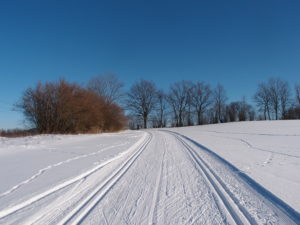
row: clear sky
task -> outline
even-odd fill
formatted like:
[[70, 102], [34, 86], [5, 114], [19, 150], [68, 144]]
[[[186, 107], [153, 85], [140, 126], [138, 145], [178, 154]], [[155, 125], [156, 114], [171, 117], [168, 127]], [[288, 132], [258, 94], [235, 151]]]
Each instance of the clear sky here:
[[280, 77], [290, 82], [291, 86], [295, 83], [300, 83], [300, 0], [294, 0], [221, 0], [191, 1], [139, 0], [135, 1], [73, 0], [26, 0], [3, 0], [0, 4], [0, 128], [22, 127], [22, 115], [11, 111], [12, 105], [19, 99], [23, 90], [39, 81], [53, 81], [61, 77], [84, 84], [91, 77], [108, 72], [115, 72], [128, 88], [133, 82], [142, 78], [152, 80], [161, 88], [167, 89], [171, 82], [185, 79], [194, 81], [201, 80], [208, 82], [213, 86], [218, 82], [224, 85], [230, 100], [238, 100], [244, 95], [250, 99], [256, 89], [258, 83], [272, 77]]

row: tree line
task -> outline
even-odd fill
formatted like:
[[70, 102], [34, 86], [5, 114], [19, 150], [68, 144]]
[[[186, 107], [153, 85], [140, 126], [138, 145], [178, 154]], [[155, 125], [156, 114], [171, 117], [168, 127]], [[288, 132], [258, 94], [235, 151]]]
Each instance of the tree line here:
[[89, 80], [87, 85], [82, 86], [62, 80], [55, 82], [38, 83], [34, 88], [28, 88], [23, 94], [16, 107], [22, 111], [31, 127], [39, 133], [76, 133], [95, 132], [116, 131], [127, 127], [131, 129], [150, 128], [156, 128], [170, 126], [176, 127], [228, 122], [241, 121], [289, 119], [300, 119], [300, 85], [296, 85], [294, 95], [288, 83], [278, 78], [273, 78], [259, 84], [253, 98], [256, 108], [247, 102], [246, 98], [242, 97], [240, 101], [228, 102], [225, 88], [220, 84], [213, 88], [210, 84], [201, 81], [195, 82], [185, 80], [172, 83], [167, 91], [158, 88], [153, 81], [141, 80], [134, 83], [126, 93], [123, 89], [124, 85], [114, 73], [95, 77]]
[[287, 82], [277, 78], [270, 78], [267, 82], [263, 82], [258, 85], [257, 90], [253, 97], [256, 108], [247, 102], [245, 96], [239, 101], [228, 102], [225, 88], [219, 83], [214, 89], [208, 84], [204, 82], [179, 81], [172, 84], [167, 92], [159, 89], [153, 81], [141, 80], [132, 85], [127, 94], [124, 104], [125, 108], [130, 111], [131, 115], [129, 123], [129, 127], [133, 129], [156, 127], [174, 126], [176, 127], [196, 125], [240, 121], [288, 119], [300, 119], [300, 85], [295, 85], [295, 98], [292, 94], [291, 88]]

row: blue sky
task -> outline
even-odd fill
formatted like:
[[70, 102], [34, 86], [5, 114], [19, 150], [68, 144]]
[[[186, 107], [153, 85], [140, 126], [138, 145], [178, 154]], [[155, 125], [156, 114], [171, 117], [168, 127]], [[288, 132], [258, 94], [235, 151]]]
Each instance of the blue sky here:
[[238, 100], [244, 95], [251, 99], [258, 83], [272, 77], [280, 77], [288, 81], [293, 85], [300, 82], [300, 2], [291, 0], [276, 0], [196, 1], [142, 1], [98, 1], [32, 0], [24, 1], [9, 0], [0, 2], [0, 128], [22, 127], [22, 115], [11, 111], [11, 105], [19, 99], [23, 90], [39, 81], [52, 81], [62, 77], [84, 84], [89, 78], [107, 72], [115, 72], [128, 88], [133, 82], [142, 78], [155, 81], [160, 88], [167, 89], [171, 82], [185, 79], [194, 81], [201, 80], [211, 83], [213, 86], [218, 82], [224, 85], [230, 100]]

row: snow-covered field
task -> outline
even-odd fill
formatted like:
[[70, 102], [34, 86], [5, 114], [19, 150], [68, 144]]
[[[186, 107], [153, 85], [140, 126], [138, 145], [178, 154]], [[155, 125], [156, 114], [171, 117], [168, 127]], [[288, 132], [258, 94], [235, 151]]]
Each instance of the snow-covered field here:
[[263, 121], [212, 125], [158, 130], [136, 131], [127, 131], [116, 134], [86, 135], [47, 135], [12, 139], [0, 138], [0, 224], [113, 224], [117, 225], [128, 224], [146, 225], [157, 224], [279, 224], [300, 224], [300, 121]]
[[171, 129], [187, 136], [208, 148], [231, 163], [276, 195], [300, 212], [300, 120], [293, 121], [269, 121], [247, 122], [232, 123], [211, 125], [183, 128]]

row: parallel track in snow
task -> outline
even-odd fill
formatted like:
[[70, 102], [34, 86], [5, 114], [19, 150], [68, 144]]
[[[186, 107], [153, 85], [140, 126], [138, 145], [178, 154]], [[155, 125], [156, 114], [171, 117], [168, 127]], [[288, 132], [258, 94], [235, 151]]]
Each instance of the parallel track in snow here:
[[98, 151], [86, 154], [84, 154], [71, 158], [52, 164], [49, 165], [39, 170], [29, 178], [13, 186], [13, 187], [6, 191], [2, 193], [0, 193], [0, 198], [1, 198], [16, 191], [17, 190], [21, 187], [33, 181], [46, 172], [52, 169], [60, 166], [74, 161], [92, 156], [94, 156], [104, 151], [106, 151], [112, 149], [116, 147], [120, 147], [125, 145], [124, 143], [122, 144], [111, 146], [106, 147]]
[[9, 221], [15, 217], [20, 218], [17, 222], [22, 221], [22, 214], [27, 215], [31, 213], [30, 208], [42, 207], [29, 218], [27, 224], [44, 224], [73, 225], [89, 223], [96, 224], [102, 222], [108, 224], [141, 224], [145, 225], [164, 224], [243, 224], [247, 225], [270, 224], [300, 224], [298, 219], [286, 209], [284, 204], [280, 204], [251, 183], [251, 178], [246, 179], [240, 171], [230, 166], [228, 162], [200, 144], [185, 136], [171, 131], [165, 131], [159, 135], [152, 131], [144, 133], [143, 137], [124, 152], [72, 178], [26, 200], [14, 206], [0, 211], [0, 223]]
[[242, 224], [246, 225], [257, 224], [251, 217], [246, 210], [241, 207], [231, 195], [228, 191], [225, 185], [202, 158], [201, 158], [191, 146], [179, 136], [171, 132], [186, 150], [196, 164], [199, 170], [207, 182], [213, 192], [216, 199], [216, 202], [221, 211], [225, 214], [226, 220], [231, 224]]
[[122, 177], [128, 170], [141, 154], [145, 149], [152, 139], [152, 134], [149, 132], [149, 136], [127, 160], [116, 170], [105, 180], [100, 184], [85, 198], [80, 201], [75, 208], [66, 215], [57, 225], [74, 224], [78, 224], [82, 223], [89, 214], [100, 202], [103, 198], [112, 188]]
[[159, 193], [161, 188], [162, 178], [163, 172], [164, 162], [166, 151], [167, 145], [165, 137], [164, 140], [164, 150], [162, 158], [160, 165], [159, 172], [156, 181], [153, 198], [150, 210], [149, 218], [148, 223], [148, 225], [152, 225], [156, 224], [155, 221], [155, 212], [156, 212], [159, 199]]
[[[16, 213], [54, 194], [70, 186], [81, 182], [97, 172], [114, 161], [119, 160], [122, 156], [128, 152], [134, 151], [134, 153], [130, 155], [124, 163], [122, 163], [120, 167], [115, 171], [119, 171], [126, 166], [131, 160], [141, 153], [141, 149], [149, 143], [152, 137], [152, 134], [147, 134], [147, 137], [143, 138], [134, 145], [129, 149], [123, 153], [101, 163], [95, 167], [81, 174], [51, 188], [43, 192], [33, 196], [30, 198], [20, 203], [9, 207], [0, 211], [0, 224], [2, 219], [4, 219], [9, 216], [13, 216]], [[103, 188], [109, 181], [113, 179], [113, 176], [109, 176], [100, 186]], [[116, 172], [112, 174], [116, 174]]]

